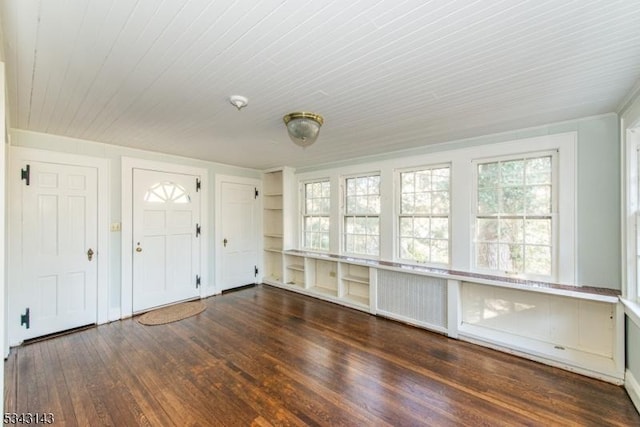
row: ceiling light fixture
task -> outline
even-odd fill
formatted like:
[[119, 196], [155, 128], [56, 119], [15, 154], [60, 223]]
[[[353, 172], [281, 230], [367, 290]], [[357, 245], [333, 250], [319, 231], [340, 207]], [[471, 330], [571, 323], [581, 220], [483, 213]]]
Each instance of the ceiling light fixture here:
[[324, 121], [322, 116], [314, 113], [304, 112], [294, 112], [284, 116], [283, 119], [286, 125], [289, 136], [292, 141], [299, 146], [306, 147], [314, 143], [318, 137], [320, 129]]
[[229, 97], [229, 102], [233, 105], [240, 111], [240, 110], [248, 105], [248, 98], [238, 95], [233, 95]]

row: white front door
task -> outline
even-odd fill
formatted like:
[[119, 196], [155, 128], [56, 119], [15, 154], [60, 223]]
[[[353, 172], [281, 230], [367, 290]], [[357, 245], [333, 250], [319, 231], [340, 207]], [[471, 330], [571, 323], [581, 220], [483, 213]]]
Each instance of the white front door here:
[[45, 162], [29, 161], [28, 186], [26, 178], [21, 182], [21, 231], [21, 253], [17, 258], [22, 263], [19, 267], [19, 286], [10, 288], [9, 318], [14, 322], [21, 321], [22, 325], [18, 329], [10, 328], [15, 332], [10, 342], [16, 342], [97, 322], [97, 189], [97, 168]]
[[221, 231], [217, 234], [223, 238], [221, 264], [217, 267], [222, 269], [220, 289], [224, 290], [249, 284], [256, 283], [256, 270], [258, 263], [258, 204], [256, 198], [256, 189], [254, 185], [232, 182], [221, 182]]
[[133, 267], [133, 312], [139, 312], [150, 308], [198, 297], [200, 294], [200, 231], [200, 194], [196, 188], [196, 176], [139, 169], [133, 169], [133, 176]]

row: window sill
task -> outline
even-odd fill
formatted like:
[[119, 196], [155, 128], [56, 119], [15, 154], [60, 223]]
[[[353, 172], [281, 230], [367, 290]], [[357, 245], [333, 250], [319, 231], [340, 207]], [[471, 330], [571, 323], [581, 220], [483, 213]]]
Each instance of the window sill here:
[[560, 284], [516, 278], [498, 276], [432, 267], [413, 265], [366, 258], [361, 258], [353, 256], [300, 250], [284, 250], [285, 254], [301, 256], [312, 258], [346, 262], [376, 268], [388, 269], [403, 272], [455, 280], [472, 282], [482, 284], [565, 296], [617, 304], [620, 292], [614, 289], [585, 286]]
[[621, 298], [621, 300], [625, 307], [625, 311], [626, 315], [630, 318], [630, 320], [634, 322], [639, 329], [640, 327], [640, 303], [632, 301], [627, 299]]

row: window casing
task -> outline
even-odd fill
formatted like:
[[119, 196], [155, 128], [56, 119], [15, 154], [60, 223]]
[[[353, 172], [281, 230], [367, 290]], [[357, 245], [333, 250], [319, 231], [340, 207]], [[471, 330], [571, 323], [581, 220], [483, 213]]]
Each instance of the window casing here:
[[303, 248], [324, 251], [329, 251], [330, 237], [330, 202], [331, 198], [330, 183], [329, 179], [320, 181], [303, 183], [303, 198], [304, 202], [303, 211]]
[[376, 173], [345, 178], [345, 192], [343, 221], [343, 251], [346, 253], [373, 256], [377, 257], [380, 253], [380, 175]]
[[397, 228], [398, 244], [398, 259], [412, 262], [441, 264], [448, 265], [450, 261], [450, 166], [433, 166], [399, 172], [399, 195]]
[[556, 152], [546, 152], [506, 158], [474, 161], [476, 173], [474, 257], [475, 268], [479, 270], [521, 275], [526, 277], [550, 279], [554, 277], [557, 267], [556, 254], [556, 221], [557, 203], [555, 177]]

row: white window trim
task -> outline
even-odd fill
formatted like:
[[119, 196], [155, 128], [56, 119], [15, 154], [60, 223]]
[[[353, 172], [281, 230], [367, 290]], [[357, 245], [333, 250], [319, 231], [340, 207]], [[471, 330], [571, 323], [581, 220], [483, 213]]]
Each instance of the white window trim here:
[[[393, 221], [393, 234], [394, 238], [393, 247], [394, 260], [403, 263], [424, 266], [429, 266], [437, 268], [447, 268], [451, 265], [452, 253], [451, 249], [452, 241], [451, 231], [452, 203], [451, 179], [452, 169], [451, 163], [445, 162], [441, 162], [433, 164], [428, 164], [397, 169], [394, 170]], [[402, 195], [401, 188], [402, 190], [401, 173], [438, 169], [441, 168], [448, 168], [450, 173], [449, 180], [449, 212], [447, 216], [449, 224], [448, 237], [448, 263], [420, 262], [400, 257], [400, 249], [399, 245], [400, 237], [400, 233], [399, 220], [402, 215], [401, 211]]]
[[626, 187], [626, 235], [623, 237], [626, 242], [626, 261], [624, 267], [626, 274], [626, 278], [623, 290], [623, 297], [632, 302], [638, 302], [639, 297], [638, 284], [638, 243], [637, 230], [640, 213], [639, 210], [639, 184], [640, 172], [638, 167], [640, 144], [640, 130], [628, 129], [626, 131]]
[[[300, 181], [298, 182], [299, 188], [299, 235], [299, 247], [306, 250], [323, 253], [330, 253], [332, 246], [332, 238], [333, 236], [331, 223], [333, 224], [332, 216], [334, 197], [334, 190], [331, 178], [329, 177], [322, 177], [309, 180]], [[330, 189], [330, 204], [329, 211], [327, 215], [330, 223], [329, 236], [329, 247], [327, 250], [323, 250], [314, 248], [309, 248], [305, 246], [305, 231], [304, 220], [306, 216], [306, 204], [305, 185], [308, 184], [318, 183], [321, 182], [328, 182]]]
[[[382, 224], [383, 218], [382, 214], [383, 208], [383, 200], [382, 196], [383, 182], [383, 173], [379, 170], [375, 170], [375, 171], [363, 172], [345, 175], [340, 176], [340, 185], [341, 189], [340, 193], [339, 226], [339, 241], [338, 246], [340, 249], [340, 253], [345, 255], [373, 259], [381, 259], [382, 249], [383, 229]], [[362, 177], [369, 177], [372, 176], [378, 176], [380, 180], [379, 192], [380, 196], [380, 211], [377, 216], [379, 221], [378, 248], [378, 254], [377, 256], [346, 251], [345, 238], [345, 217], [347, 217], [346, 212], [346, 200], [347, 194], [346, 183], [347, 179], [350, 179]]]
[[576, 230], [577, 194], [576, 190], [577, 174], [577, 131], [569, 132], [481, 145], [470, 147], [402, 157], [400, 152], [393, 158], [368, 163], [364, 160], [349, 165], [306, 172], [297, 175], [297, 180], [308, 180], [329, 176], [332, 183], [332, 224], [338, 224], [332, 227], [331, 234], [334, 238], [330, 253], [342, 254], [342, 219], [344, 184], [344, 177], [364, 175], [378, 171], [381, 177], [380, 254], [379, 259], [393, 261], [397, 252], [394, 246], [397, 239], [393, 224], [395, 216], [394, 207], [394, 173], [396, 169], [412, 168], [427, 164], [449, 163], [451, 167], [450, 258], [450, 269], [462, 271], [471, 271], [471, 245], [473, 221], [471, 204], [472, 190], [470, 185], [472, 172], [470, 164], [473, 159], [531, 152], [558, 150], [558, 178], [559, 182], [558, 195], [559, 204], [558, 233], [558, 260], [559, 270], [555, 282], [563, 284], [575, 285], [577, 277], [577, 253]]
[[[472, 209], [471, 213], [472, 217], [471, 248], [472, 253], [471, 258], [472, 271], [485, 274], [489, 274], [508, 277], [516, 277], [534, 280], [549, 281], [553, 282], [558, 275], [559, 268], [558, 249], [561, 241], [558, 235], [559, 209], [558, 190], [559, 186], [558, 175], [559, 169], [558, 160], [558, 150], [545, 150], [543, 151], [532, 151], [525, 153], [517, 153], [495, 157], [485, 157], [472, 160]], [[550, 275], [517, 274], [482, 268], [476, 266], [475, 251], [475, 244], [477, 211], [478, 177], [477, 171], [478, 165], [483, 163], [498, 162], [533, 158], [551, 156], [552, 160], [551, 175], [552, 173], [552, 211], [549, 216], [551, 217], [551, 256], [552, 262]]]

